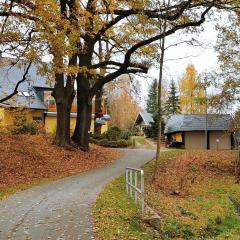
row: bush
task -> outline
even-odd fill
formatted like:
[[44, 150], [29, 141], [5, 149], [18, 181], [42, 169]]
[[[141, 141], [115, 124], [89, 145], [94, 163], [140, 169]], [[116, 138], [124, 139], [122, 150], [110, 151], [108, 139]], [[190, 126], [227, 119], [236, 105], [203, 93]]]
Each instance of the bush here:
[[120, 139], [128, 140], [133, 136], [132, 132], [128, 131], [123, 131], [120, 136]]
[[106, 138], [104, 134], [95, 134], [91, 132], [90, 131], [90, 136], [89, 134], [90, 138], [91, 138], [99, 140]]
[[101, 146], [115, 148], [122, 148], [130, 146], [132, 144], [130, 140], [132, 133], [129, 131], [122, 131], [121, 129], [116, 126], [111, 126], [108, 131], [100, 135], [98, 134], [90, 134], [90, 142]]
[[105, 133], [106, 137], [109, 141], [116, 141], [120, 139], [121, 137], [121, 133], [122, 133], [121, 129], [116, 126], [111, 126], [113, 127], [110, 127], [108, 131]]
[[107, 146], [108, 144], [108, 140], [106, 139], [100, 139], [102, 140], [98, 140], [97, 143], [102, 146]]
[[26, 112], [23, 110], [16, 110], [14, 113], [14, 117], [13, 124], [7, 129], [13, 134], [27, 134], [29, 133], [33, 135], [38, 133], [38, 123], [35, 121], [28, 121], [27, 119]]
[[11, 129], [10, 130], [12, 134], [28, 134], [28, 133], [32, 135], [37, 134], [38, 132], [38, 126], [37, 122], [33, 121], [31, 122], [27, 122], [20, 125], [15, 125], [11, 126]]
[[118, 140], [117, 143], [118, 147], [124, 147], [122, 148], [127, 147], [132, 145], [132, 142], [129, 140], [128, 140], [120, 139], [122, 140]]
[[131, 145], [131, 141], [129, 140], [130, 141], [125, 140], [121, 139], [123, 140], [113, 141], [109, 141], [106, 139], [97, 140], [92, 138], [91, 137], [91, 142], [98, 145], [105, 147], [116, 148], [123, 148], [127, 147]]

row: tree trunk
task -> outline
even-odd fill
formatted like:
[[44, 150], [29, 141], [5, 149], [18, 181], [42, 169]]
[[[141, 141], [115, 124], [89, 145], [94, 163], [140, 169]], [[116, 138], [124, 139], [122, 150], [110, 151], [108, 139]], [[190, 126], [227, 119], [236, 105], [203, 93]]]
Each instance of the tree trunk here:
[[[84, 151], [89, 151], [89, 134], [91, 125], [92, 103], [92, 97], [90, 100], [89, 96], [90, 88], [91, 74], [85, 73], [78, 73], [77, 78], [77, 119], [75, 129], [73, 134], [72, 139], [78, 146], [78, 147]], [[85, 53], [79, 55], [79, 67], [88, 68], [91, 64], [92, 59], [94, 51], [94, 45], [95, 43], [91, 37], [87, 37], [86, 41], [83, 47], [85, 49]]]
[[235, 163], [235, 169], [236, 183], [240, 183], [240, 146], [238, 146], [237, 153], [237, 157]]
[[71, 142], [70, 135], [70, 116], [72, 103], [75, 95], [74, 88], [74, 81], [70, 78], [72, 77], [68, 76], [68, 80], [66, 85], [64, 88], [64, 75], [62, 74], [56, 74], [56, 82], [52, 95], [54, 98], [56, 103], [57, 113], [57, 124], [56, 133], [54, 141], [55, 144], [62, 147], [69, 147]]
[[[102, 98], [103, 92], [104, 91], [100, 90], [96, 93], [95, 98], [95, 113], [99, 113], [102, 109], [101, 110], [102, 106]], [[99, 135], [101, 134], [101, 125], [97, 124], [95, 120], [94, 123], [94, 134]]]
[[91, 124], [92, 104], [91, 100], [89, 103], [89, 90], [90, 88], [89, 79], [79, 74], [77, 78], [77, 119], [75, 128], [74, 133], [72, 137], [72, 140], [78, 145], [80, 149], [84, 151], [88, 151], [89, 149], [89, 135]]
[[66, 103], [66, 101], [62, 99], [56, 104], [57, 108], [57, 124], [56, 133], [54, 141], [55, 144], [59, 146], [64, 147], [70, 146], [70, 114], [71, 104], [69, 108], [67, 101]]

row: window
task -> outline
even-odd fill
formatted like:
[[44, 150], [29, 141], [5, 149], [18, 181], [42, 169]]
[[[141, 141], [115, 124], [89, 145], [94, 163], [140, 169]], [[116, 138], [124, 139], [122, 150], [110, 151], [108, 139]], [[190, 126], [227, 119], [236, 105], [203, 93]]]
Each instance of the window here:
[[30, 97], [30, 96], [29, 92], [24, 91], [23, 94], [25, 97]]
[[55, 100], [53, 99], [48, 99], [47, 101], [48, 105], [52, 105], [55, 104]]
[[39, 122], [43, 120], [42, 117], [38, 116], [33, 116], [33, 121], [35, 121]]
[[21, 92], [23, 91], [19, 91], [18, 94], [20, 96], [30, 97], [30, 93], [26, 91]]

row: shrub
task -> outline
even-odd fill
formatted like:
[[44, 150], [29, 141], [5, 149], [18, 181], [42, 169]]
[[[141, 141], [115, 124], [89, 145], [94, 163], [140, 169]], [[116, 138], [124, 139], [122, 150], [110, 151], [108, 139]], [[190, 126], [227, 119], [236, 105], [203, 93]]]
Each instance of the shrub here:
[[120, 139], [128, 140], [133, 136], [132, 132], [128, 131], [123, 131], [120, 136]]
[[115, 141], [119, 140], [121, 136], [121, 131], [122, 133], [121, 129], [116, 126], [111, 126], [113, 127], [110, 127], [108, 131], [105, 133], [106, 137], [109, 141]]
[[34, 121], [30, 122], [26, 122], [20, 125], [19, 123], [19, 125], [15, 125], [11, 126], [11, 129], [10, 130], [12, 134], [27, 134], [29, 133], [33, 135], [38, 133], [38, 123]]
[[129, 131], [122, 131], [121, 129], [116, 126], [111, 126], [108, 131], [100, 135], [98, 134], [90, 134], [90, 142], [101, 146], [115, 148], [122, 148], [130, 146], [132, 144], [130, 139], [132, 135], [133, 134]]
[[13, 134], [27, 134], [29, 133], [33, 135], [38, 133], [38, 122], [34, 121], [28, 121], [26, 113], [24, 110], [20, 109], [15, 111], [14, 114], [13, 124], [9, 126], [8, 130]]
[[108, 140], [106, 139], [100, 139], [102, 140], [97, 140], [97, 143], [102, 146], [107, 146], [108, 144]]
[[90, 138], [92, 143], [105, 147], [116, 148], [123, 148], [127, 147], [131, 145], [131, 141], [127, 141], [122, 139], [123, 140], [113, 141], [109, 141], [106, 139], [97, 140], [92, 138]]
[[101, 134], [95, 134], [91, 132], [90, 131], [89, 137], [96, 140], [107, 139], [107, 137], [106, 132], [105, 132]]
[[122, 140], [118, 140], [117, 143], [118, 147], [127, 147], [131, 145], [133, 143], [129, 140], [120, 139]]

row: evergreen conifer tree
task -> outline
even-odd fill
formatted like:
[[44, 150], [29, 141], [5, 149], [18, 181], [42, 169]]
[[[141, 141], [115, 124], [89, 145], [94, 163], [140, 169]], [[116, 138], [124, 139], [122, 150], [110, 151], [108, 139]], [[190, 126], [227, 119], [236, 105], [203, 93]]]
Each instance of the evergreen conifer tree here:
[[[145, 132], [146, 136], [149, 137], [156, 138], [157, 136], [158, 130], [158, 126], [157, 122], [158, 118], [158, 98], [157, 100], [158, 94], [158, 84], [157, 79], [154, 79], [149, 89], [148, 96], [147, 105], [147, 109], [146, 107], [147, 112], [152, 114], [152, 117], [154, 121], [155, 122], [151, 123], [151, 127], [150, 128], [146, 128], [144, 132]], [[163, 120], [162, 121], [162, 132], [163, 132], [165, 124]]]
[[165, 104], [163, 111], [166, 116], [167, 114], [167, 116], [181, 113], [181, 111], [179, 97], [177, 94], [177, 91], [176, 86], [173, 80], [172, 80], [170, 84], [170, 87], [169, 96]]
[[158, 84], [156, 79], [155, 78], [151, 85], [149, 89], [147, 103], [147, 107], [146, 109], [148, 113], [154, 114], [157, 110], [157, 90]]

